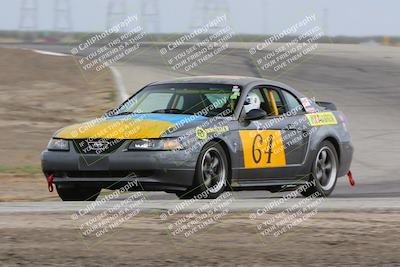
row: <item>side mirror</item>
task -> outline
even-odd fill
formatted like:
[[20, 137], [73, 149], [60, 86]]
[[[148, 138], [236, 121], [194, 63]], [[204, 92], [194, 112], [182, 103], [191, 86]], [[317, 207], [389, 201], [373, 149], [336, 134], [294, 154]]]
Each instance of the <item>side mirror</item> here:
[[246, 113], [244, 120], [256, 120], [264, 118], [267, 114], [264, 110], [258, 109], [253, 109]]

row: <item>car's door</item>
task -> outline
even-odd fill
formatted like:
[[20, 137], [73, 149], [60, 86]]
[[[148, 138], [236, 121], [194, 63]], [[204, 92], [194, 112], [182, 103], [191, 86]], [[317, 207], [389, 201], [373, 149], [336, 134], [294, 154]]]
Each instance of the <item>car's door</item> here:
[[262, 109], [268, 114], [265, 118], [250, 121], [244, 119], [246, 111], [244, 106], [241, 113], [239, 123], [239, 133], [242, 145], [243, 161], [243, 166], [239, 171], [239, 176], [241, 180], [249, 180], [278, 179], [282, 178], [295, 179], [305, 158], [308, 144], [308, 135], [309, 127], [304, 114], [304, 110], [301, 104], [296, 97], [289, 92], [279, 88], [265, 87], [261, 86], [252, 89], [248, 94], [255, 93], [261, 98], [260, 109]]

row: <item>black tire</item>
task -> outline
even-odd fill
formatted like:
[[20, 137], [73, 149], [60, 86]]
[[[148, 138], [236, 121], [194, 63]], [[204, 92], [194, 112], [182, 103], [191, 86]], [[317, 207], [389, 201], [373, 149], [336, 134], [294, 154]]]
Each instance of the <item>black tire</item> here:
[[307, 197], [315, 194], [319, 197], [328, 197], [333, 191], [335, 187], [337, 180], [337, 176], [339, 168], [339, 162], [337, 152], [335, 148], [331, 142], [327, 141], [323, 141], [319, 146], [312, 166], [310, 180], [314, 185], [301, 192], [303, 196]]
[[191, 188], [184, 192], [175, 193], [181, 199], [189, 199], [195, 197], [205, 199], [215, 199], [224, 192], [229, 179], [228, 180], [229, 172], [228, 167], [229, 167], [227, 158], [223, 148], [216, 141], [211, 141], [203, 147], [197, 161], [193, 184]]
[[100, 193], [101, 192], [101, 188], [95, 187], [84, 187], [76, 185], [56, 185], [57, 192], [60, 198], [64, 201], [95, 201]]

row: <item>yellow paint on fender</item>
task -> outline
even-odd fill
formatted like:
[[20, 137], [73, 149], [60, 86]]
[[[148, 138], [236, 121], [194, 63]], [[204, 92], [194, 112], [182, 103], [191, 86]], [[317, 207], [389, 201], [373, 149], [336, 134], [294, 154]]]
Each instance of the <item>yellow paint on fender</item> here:
[[311, 126], [315, 126], [332, 125], [337, 124], [337, 121], [333, 113], [331, 112], [319, 112], [321, 113], [316, 113], [306, 114], [306, 116]]
[[174, 125], [173, 123], [156, 120], [124, 119], [121, 120], [90, 121], [85, 123], [72, 125], [63, 129], [56, 134], [55, 137], [66, 139], [83, 139], [90, 138], [97, 139], [95, 138], [116, 139], [130, 139], [153, 138], [158, 138], [169, 128]]
[[281, 134], [279, 130], [241, 130], [239, 132], [242, 144], [243, 149], [244, 163], [245, 168], [256, 168], [279, 167], [286, 166], [286, 161], [284, 147], [282, 138]]

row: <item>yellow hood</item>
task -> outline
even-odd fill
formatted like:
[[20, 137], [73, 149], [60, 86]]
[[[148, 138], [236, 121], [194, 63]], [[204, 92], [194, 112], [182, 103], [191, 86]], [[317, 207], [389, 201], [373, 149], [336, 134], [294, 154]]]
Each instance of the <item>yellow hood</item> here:
[[110, 120], [94, 120], [87, 122], [66, 127], [62, 129], [55, 134], [55, 137], [66, 139], [83, 139], [90, 138], [97, 139], [95, 138], [116, 139], [130, 139], [153, 138], [159, 138], [169, 127], [176, 125], [170, 122], [158, 120], [123, 119], [112, 119]]

